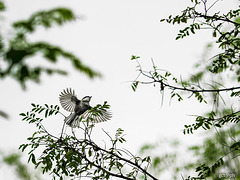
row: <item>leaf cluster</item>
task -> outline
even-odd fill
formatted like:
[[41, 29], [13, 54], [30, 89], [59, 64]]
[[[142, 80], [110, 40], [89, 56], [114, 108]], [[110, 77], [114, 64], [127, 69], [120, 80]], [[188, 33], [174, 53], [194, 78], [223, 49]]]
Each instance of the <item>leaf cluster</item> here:
[[[31, 58], [41, 53], [47, 61], [51, 63], [57, 63], [59, 58], [62, 57], [69, 59], [75, 69], [86, 74], [88, 77], [93, 78], [101, 75], [100, 73], [83, 64], [80, 59], [73, 54], [65, 50], [58, 46], [51, 44], [47, 42], [31, 42], [27, 39], [29, 34], [35, 32], [38, 28], [42, 26], [46, 28], [51, 28], [54, 24], [61, 25], [67, 22], [70, 22], [76, 19], [75, 15], [70, 9], [64, 8], [56, 8], [51, 10], [45, 11], [39, 11], [32, 15], [29, 19], [15, 22], [12, 24], [13, 32], [10, 38], [0, 35], [0, 55], [2, 58], [2, 62], [3, 66], [0, 69], [0, 78], [4, 78], [8, 76], [13, 78], [19, 82], [23, 88], [26, 88], [26, 82], [30, 80], [39, 83], [42, 73], [53, 74], [58, 74], [65, 75], [68, 73], [66, 71], [59, 68], [45, 67], [40, 65], [33, 67], [26, 60]], [[3, 6], [5, 7], [3, 2], [1, 0], [0, 6], [0, 10], [4, 10]]]
[[53, 24], [62, 25], [66, 22], [69, 22], [75, 20], [76, 18], [74, 14], [70, 9], [62, 8], [56, 8], [48, 11], [40, 11], [31, 15], [31, 16], [28, 20], [24, 20], [13, 23], [13, 27], [18, 31], [24, 33], [29, 32], [31, 33], [35, 31], [38, 26], [42, 26], [46, 28], [49, 28], [53, 26]]
[[29, 167], [25, 166], [27, 165], [21, 162], [21, 155], [18, 153], [10, 153], [12, 154], [4, 155], [3, 156], [3, 162], [10, 166], [14, 168], [16, 173], [18, 176], [19, 177], [24, 180], [37, 179], [38, 179], [38, 175], [29, 171]]
[[[23, 117], [22, 121], [27, 121], [30, 124], [34, 122], [39, 131], [34, 132], [32, 136], [27, 139], [28, 143], [20, 145], [19, 149], [23, 151], [29, 149], [28, 153], [29, 157], [28, 162], [34, 163], [35, 167], [39, 167], [42, 169], [42, 173], [51, 173], [54, 179], [58, 178], [63, 180], [65, 176], [68, 176], [74, 178], [88, 177], [94, 179], [109, 179], [112, 177], [116, 177], [130, 180], [137, 179], [137, 177], [142, 176], [146, 178], [150, 177], [155, 180], [156, 178], [147, 172], [147, 168], [151, 162], [150, 157], [142, 158], [132, 155], [129, 151], [119, 148], [118, 146], [126, 141], [124, 137], [124, 132], [120, 127], [116, 132], [114, 137], [110, 136], [107, 132], [103, 131], [109, 138], [110, 146], [101, 147], [94, 142], [91, 135], [94, 128], [94, 124], [92, 124], [90, 119], [79, 122], [83, 125], [78, 129], [83, 132], [84, 136], [80, 138], [76, 136], [74, 131], [72, 131], [72, 135], [64, 133], [63, 129], [66, 128], [64, 122], [60, 135], [56, 136], [48, 132], [45, 128], [42, 122], [49, 117], [55, 115], [60, 114], [64, 115], [59, 110], [59, 105], [49, 105], [45, 104], [44, 106], [32, 104], [32, 110], [26, 113], [19, 114]], [[98, 116], [101, 111], [110, 108], [106, 101], [104, 104], [93, 107], [91, 111], [100, 112], [93, 115]], [[37, 149], [42, 151], [41, 155], [37, 157], [36, 152]], [[36, 117], [41, 114], [45, 115], [43, 118]]]
[[[137, 64], [138, 64], [137, 68], [138, 74], [136, 79], [132, 82], [131, 86], [133, 91], [134, 91], [138, 88], [139, 84], [153, 84], [155, 88], [156, 84], [159, 84], [160, 90], [162, 92], [167, 88], [171, 90], [170, 95], [171, 93], [171, 98], [176, 98], [179, 102], [183, 100], [182, 96], [183, 95], [178, 92], [190, 92], [191, 94], [188, 98], [192, 97], [194, 95], [195, 98], [201, 103], [203, 102], [207, 104], [207, 102], [203, 95], [204, 92], [213, 92], [218, 91], [220, 90], [212, 89], [205, 89], [199, 84], [194, 84], [186, 81], [178, 80], [178, 78], [172, 75], [172, 73], [168, 71], [160, 69], [155, 65], [153, 61], [151, 62], [153, 63], [152, 70], [143, 70], [138, 59], [140, 58], [139, 56], [136, 60]], [[228, 89], [225, 90], [228, 91]]]
[[207, 134], [206, 138], [201, 145], [193, 146], [188, 149], [193, 152], [196, 159], [190, 168], [194, 170], [197, 166], [196, 172], [198, 172], [198, 178], [194, 178], [199, 180], [201, 175], [203, 179], [209, 176], [213, 179], [220, 179], [227, 176], [232, 177], [239, 178], [240, 175], [238, 171], [239, 167], [239, 150], [238, 146], [240, 142], [234, 139], [239, 139], [239, 127], [235, 126], [230, 126], [226, 129], [221, 129], [216, 133], [211, 134]]
[[[229, 10], [226, 14], [221, 14], [219, 12], [212, 14], [209, 13], [209, 10], [214, 6], [217, 1], [210, 5], [207, 4], [207, 1], [202, 1], [202, 4], [198, 1], [192, 1], [193, 5], [192, 7], [189, 7], [182, 11], [181, 15], [174, 16], [170, 15], [167, 19], [162, 19], [161, 22], [166, 21], [167, 23], [176, 24], [174, 23], [182, 24], [180, 23], [189, 24], [186, 27], [179, 31], [178, 36], [177, 34], [176, 40], [183, 38], [190, 35], [190, 33], [195, 34], [195, 30], [200, 30], [207, 29], [212, 31], [212, 36], [216, 39], [215, 42], [222, 51], [222, 52], [214, 56], [212, 62], [212, 66], [208, 68], [210, 72], [215, 73], [220, 73], [226, 69], [230, 66], [235, 66], [240, 64], [239, 59], [239, 42], [240, 44], [239, 37], [240, 28], [239, 15], [240, 9], [233, 10]], [[228, 26], [229, 31], [226, 31], [226, 26]], [[198, 9], [203, 9], [203, 11], [199, 11]]]
[[190, 177], [186, 178], [186, 180], [190, 180], [205, 179], [215, 173], [217, 168], [218, 168], [224, 164], [223, 158], [221, 158], [217, 161], [210, 167], [205, 164], [203, 164], [199, 166], [196, 168], [196, 172], [198, 172], [198, 177], [194, 177], [188, 176]]
[[204, 129], [205, 130], [209, 130], [213, 125], [216, 127], [220, 128], [226, 124], [228, 123], [232, 123], [237, 124], [240, 120], [240, 116], [239, 111], [232, 113], [226, 115], [219, 118], [216, 118], [216, 113], [212, 111], [212, 112], [209, 113], [207, 117], [202, 116], [198, 116], [196, 119], [196, 123], [189, 125], [185, 125], [185, 129], [183, 131], [184, 134], [188, 134], [193, 133], [193, 130], [198, 130], [200, 127]]
[[60, 109], [58, 105], [50, 105], [50, 106], [46, 104], [43, 106], [37, 104], [31, 103], [32, 107], [31, 111], [29, 111], [25, 113], [20, 113], [20, 116], [23, 116], [23, 121], [27, 121], [29, 124], [34, 123], [36, 123], [36, 125], [39, 129], [43, 127], [41, 124], [41, 123], [43, 120], [42, 118], [36, 117], [36, 114], [40, 114], [40, 113], [44, 112], [44, 114], [45, 118], [46, 118], [53, 115], [53, 114], [56, 115], [59, 113], [59, 109]]
[[[183, 133], [186, 134], [190, 134], [202, 127], [205, 130], [209, 130], [213, 128], [217, 131], [224, 126], [231, 124], [237, 126], [239, 122], [239, 110], [235, 111], [231, 110], [240, 107], [234, 104], [228, 107], [225, 101], [223, 94], [227, 96], [228, 101], [230, 97], [238, 99], [240, 86], [234, 86], [226, 88], [222, 82], [220, 81], [226, 78], [230, 79], [227, 72], [234, 73], [232, 80], [238, 84], [240, 80], [239, 75], [239, 70], [240, 60], [239, 56], [240, 52], [239, 45], [240, 24], [239, 17], [240, 9], [230, 10], [226, 13], [216, 12], [209, 11], [220, 1], [217, 0], [213, 2], [202, 0], [191, 0], [192, 6], [187, 8], [177, 15], [171, 15], [167, 18], [160, 20], [162, 22], [166, 22], [173, 25], [180, 24], [184, 26], [179, 32], [176, 37], [176, 40], [178, 40], [194, 34], [198, 31], [207, 30], [211, 32], [213, 41], [211, 44], [217, 45], [218, 50], [204, 65], [204, 71], [198, 71], [193, 77], [186, 81], [182, 81], [171, 75], [171, 73], [158, 68], [153, 62], [153, 70], [143, 70], [140, 63], [138, 62], [140, 57], [134, 55], [131, 60], [136, 60], [139, 73], [132, 84], [132, 88], [135, 92], [140, 84], [151, 84], [155, 87], [157, 84], [161, 93], [165, 92], [165, 89], [171, 89], [171, 98], [177, 97], [179, 102], [184, 99], [180, 92], [190, 93], [189, 97], [195, 97], [200, 103], [204, 102], [206, 104], [211, 102], [212, 106], [212, 110], [205, 116], [197, 116], [194, 123], [185, 126]], [[207, 177], [216, 173], [216, 169], [223, 165], [223, 158], [225, 154], [220, 157], [215, 158], [211, 166], [201, 163], [202, 165], [198, 165], [196, 169], [198, 173], [198, 177], [194, 178], [188, 177], [188, 179], [202, 179]], [[239, 142], [236, 141], [231, 145], [226, 146], [229, 151], [239, 151]], [[203, 77], [206, 77], [207, 72], [211, 73], [211, 77], [207, 76], [207, 79], [204, 81]], [[219, 100], [221, 97], [224, 107], [224, 110], [223, 107]], [[167, 76], [163, 76], [165, 72], [167, 72]], [[225, 72], [224, 78], [222, 76], [223, 72]], [[224, 113], [227, 108], [226, 115]], [[218, 79], [215, 82], [214, 79]]]

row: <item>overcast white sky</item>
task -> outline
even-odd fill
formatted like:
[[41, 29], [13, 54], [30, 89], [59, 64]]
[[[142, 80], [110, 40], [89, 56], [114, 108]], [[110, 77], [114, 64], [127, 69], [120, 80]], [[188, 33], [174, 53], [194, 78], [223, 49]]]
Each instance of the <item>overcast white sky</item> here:
[[[73, 53], [82, 59], [82, 62], [103, 73], [103, 79], [91, 80], [84, 75], [75, 71], [67, 60], [61, 59], [57, 66], [68, 71], [69, 76], [43, 76], [41, 84], [27, 83], [27, 91], [23, 91], [17, 82], [9, 78], [1, 80], [0, 109], [10, 114], [10, 120], [1, 120], [0, 143], [0, 150], [14, 150], [30, 136], [35, 129], [22, 121], [17, 114], [30, 110], [30, 103], [49, 104], [59, 104], [58, 95], [65, 87], [73, 87], [80, 98], [86, 95], [93, 96], [91, 104], [93, 106], [106, 100], [111, 106], [113, 117], [111, 121], [96, 125], [95, 138], [104, 137], [101, 128], [113, 135], [118, 127], [125, 130], [127, 142], [124, 147], [136, 153], [143, 143], [155, 142], [163, 138], [171, 139], [176, 138], [187, 144], [196, 142], [200, 138], [199, 133], [189, 136], [184, 136], [181, 131], [184, 124], [189, 124], [195, 120], [187, 115], [204, 113], [203, 106], [198, 104], [195, 100], [187, 100], [181, 103], [174, 100], [169, 106], [169, 97], [166, 91], [162, 108], [161, 106], [161, 95], [158, 88], [151, 86], [141, 86], [136, 93], [132, 91], [130, 83], [137, 75], [135, 62], [130, 61], [131, 55], [137, 55], [141, 57], [140, 61], [146, 69], [151, 67], [151, 57], [159, 68], [168, 70], [177, 76], [181, 74], [186, 77], [193, 71], [192, 66], [201, 58], [205, 44], [212, 41], [211, 32], [203, 32], [183, 40], [175, 41], [179, 26], [174, 26], [164, 23], [160, 23], [159, 20], [171, 14], [177, 14], [189, 4], [190, 0], [171, 0], [167, 1], [159, 0], [63, 0], [36, 1], [27, 0], [6, 0], [7, 11], [4, 15], [5, 24], [17, 20], [26, 19], [33, 13], [39, 10], [49, 9], [57, 7], [69, 7], [80, 17], [85, 19], [79, 19], [72, 23], [68, 23], [63, 26], [45, 30], [41, 28], [29, 38], [34, 41], [47, 41]], [[54, 133], [59, 133], [63, 121], [60, 117], [47, 122], [47, 127]], [[230, 8], [236, 6], [236, 1], [227, 1]], [[39, 64], [44, 60], [40, 57], [31, 59]], [[227, 8], [224, 0], [219, 2], [220, 6]]]

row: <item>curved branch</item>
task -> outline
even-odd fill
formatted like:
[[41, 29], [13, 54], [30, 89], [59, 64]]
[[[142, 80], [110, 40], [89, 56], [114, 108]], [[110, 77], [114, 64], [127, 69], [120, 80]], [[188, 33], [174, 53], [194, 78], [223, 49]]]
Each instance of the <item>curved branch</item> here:
[[231, 20], [224, 15], [225, 18], [217, 16], [214, 16], [204, 15], [195, 11], [195, 14], [199, 17], [206, 19], [213, 19], [217, 21], [229, 22], [230, 23], [234, 24], [235, 26], [239, 26], [240, 24]]
[[170, 85], [161, 81], [162, 80], [157, 80], [153, 79], [155, 80], [147, 82], [139, 81], [138, 82], [142, 84], [146, 84], [159, 83], [165, 87], [167, 87], [174, 90], [186, 91], [194, 93], [199, 92], [199, 93], [204, 92], [215, 92], [230, 91], [238, 89], [240, 89], [240, 87], [223, 88], [221, 89], [190, 89], [185, 87], [181, 87]]
[[117, 177], [122, 179], [131, 180], [135, 180], [132, 178], [128, 178], [130, 177], [125, 176], [122, 174], [116, 174], [111, 172], [107, 170], [101, 166], [96, 164], [91, 161], [85, 156], [83, 158], [90, 164], [91, 164], [95, 167], [104, 171], [110, 175], [110, 176]]
[[103, 149], [95, 144], [93, 142], [89, 141], [89, 145], [93, 146], [92, 147], [102, 151], [106, 153], [114, 156], [120, 160], [124, 161], [131, 165], [132, 165], [142, 171], [142, 173], [147, 175], [153, 179], [154, 180], [158, 180], [158, 179], [149, 173], [144, 169], [136, 163], [133, 162], [114, 153], [110, 151], [108, 151], [104, 149]]
[[223, 88], [221, 89], [201, 89], [199, 90], [186, 88], [184, 87], [180, 87], [174, 86], [161, 82], [158, 81], [158, 82], [163, 84], [165, 86], [175, 90], [175, 89], [183, 91], [187, 91], [195, 93], [196, 92], [217, 92], [226, 91], [230, 91], [238, 89], [240, 89], [240, 87]]

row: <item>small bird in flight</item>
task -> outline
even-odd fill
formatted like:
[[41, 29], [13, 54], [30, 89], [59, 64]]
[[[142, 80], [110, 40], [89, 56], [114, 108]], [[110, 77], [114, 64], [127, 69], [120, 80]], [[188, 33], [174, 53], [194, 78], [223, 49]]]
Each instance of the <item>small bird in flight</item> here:
[[[91, 119], [93, 123], [103, 122], [108, 120], [112, 117], [110, 113], [104, 109], [100, 109], [95, 111], [90, 111], [92, 108], [89, 103], [91, 99], [91, 96], [86, 96], [81, 99], [83, 100], [79, 100], [75, 94], [75, 91], [70, 88], [68, 89], [67, 87], [67, 89], [60, 93], [59, 98], [61, 105], [65, 110], [71, 112], [71, 114], [67, 117], [65, 119], [66, 124], [73, 128], [78, 127], [80, 127], [80, 118], [89, 118]], [[99, 113], [96, 112], [98, 111]]]

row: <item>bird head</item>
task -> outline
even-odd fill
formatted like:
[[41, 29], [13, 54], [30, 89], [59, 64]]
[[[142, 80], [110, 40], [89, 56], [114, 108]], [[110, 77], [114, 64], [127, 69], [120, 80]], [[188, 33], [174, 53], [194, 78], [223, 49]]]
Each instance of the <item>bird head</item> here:
[[90, 102], [90, 101], [92, 97], [93, 96], [86, 96], [82, 98], [82, 102]]

